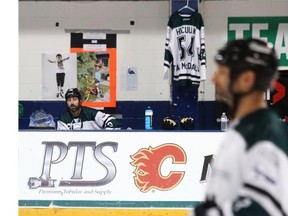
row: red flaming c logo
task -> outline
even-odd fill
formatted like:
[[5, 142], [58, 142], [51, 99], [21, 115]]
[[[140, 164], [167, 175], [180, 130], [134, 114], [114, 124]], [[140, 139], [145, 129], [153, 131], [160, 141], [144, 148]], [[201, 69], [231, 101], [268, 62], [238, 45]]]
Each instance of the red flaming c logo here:
[[136, 167], [135, 171], [133, 173], [135, 174], [134, 179], [135, 184], [139, 188], [141, 192], [146, 192], [153, 188], [161, 190], [168, 190], [173, 188], [178, 185], [184, 176], [185, 172], [177, 171], [172, 171], [166, 176], [161, 175], [161, 167], [163, 162], [168, 158], [172, 158], [174, 164], [186, 164], [186, 156], [184, 150], [179, 146], [175, 144], [168, 143], [159, 146], [155, 148], [150, 147], [145, 149], [143, 148], [130, 157], [133, 159], [132, 165]]

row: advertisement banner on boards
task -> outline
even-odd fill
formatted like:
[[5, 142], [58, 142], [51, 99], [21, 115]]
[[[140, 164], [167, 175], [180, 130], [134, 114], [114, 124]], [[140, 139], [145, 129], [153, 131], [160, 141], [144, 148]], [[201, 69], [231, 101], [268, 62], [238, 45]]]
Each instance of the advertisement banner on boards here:
[[203, 200], [204, 191], [211, 171], [211, 164], [217, 152], [223, 133], [211, 132], [196, 133], [186, 132], [181, 133], [153, 132], [87, 132], [78, 133], [54, 132], [20, 132], [19, 159], [19, 201], [39, 200], [45, 200], [112, 201], [199, 201]]

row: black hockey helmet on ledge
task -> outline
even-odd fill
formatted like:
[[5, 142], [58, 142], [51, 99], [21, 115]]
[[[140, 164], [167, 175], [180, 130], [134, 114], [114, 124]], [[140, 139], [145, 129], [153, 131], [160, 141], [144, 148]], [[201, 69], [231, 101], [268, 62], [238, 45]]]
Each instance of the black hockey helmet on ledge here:
[[180, 125], [181, 129], [186, 130], [192, 130], [194, 127], [194, 119], [191, 117], [182, 117], [179, 122], [180, 122]]
[[162, 129], [165, 130], [172, 130], [176, 128], [177, 127], [177, 123], [172, 117], [168, 116], [169, 117], [165, 117], [162, 122]]

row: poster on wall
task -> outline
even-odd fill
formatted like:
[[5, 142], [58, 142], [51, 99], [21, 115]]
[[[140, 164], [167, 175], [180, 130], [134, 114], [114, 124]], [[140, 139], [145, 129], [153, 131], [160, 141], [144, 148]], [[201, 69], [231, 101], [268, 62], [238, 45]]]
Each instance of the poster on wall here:
[[138, 71], [137, 67], [127, 67], [127, 71], [126, 75], [127, 83], [126, 90], [129, 91], [133, 91], [137, 90], [138, 83], [137, 79], [138, 81]]
[[71, 33], [71, 46], [70, 51], [77, 54], [77, 85], [83, 96], [83, 105], [91, 107], [116, 107], [116, 34], [94, 33], [88, 32], [90, 33]]
[[77, 83], [77, 65], [76, 54], [66, 53], [56, 53], [52, 54], [42, 54], [42, 99], [50, 99], [63, 100], [65, 97], [65, 93], [67, 89], [72, 87], [76, 87]]

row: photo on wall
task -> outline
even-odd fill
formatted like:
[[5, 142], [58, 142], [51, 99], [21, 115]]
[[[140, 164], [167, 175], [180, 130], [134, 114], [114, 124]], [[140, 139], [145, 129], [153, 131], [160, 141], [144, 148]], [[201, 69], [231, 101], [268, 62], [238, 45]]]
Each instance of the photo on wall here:
[[83, 52], [81, 53], [77, 53], [77, 86], [81, 93], [83, 98], [83, 102], [110, 102], [110, 80], [109, 57], [109, 53], [105, 52]]
[[77, 53], [77, 86], [80, 90], [83, 96], [83, 105], [90, 107], [116, 107], [116, 52], [117, 54], [116, 45], [116, 34], [110, 34], [95, 32], [77, 33], [71, 33], [71, 44], [70, 53]]
[[75, 87], [77, 86], [77, 63], [76, 54], [66, 53], [62, 53], [58, 53], [50, 54], [42, 54], [42, 98], [45, 99], [65, 100], [65, 93], [68, 88]]

